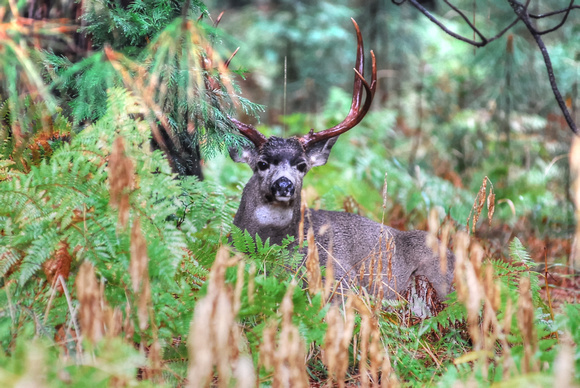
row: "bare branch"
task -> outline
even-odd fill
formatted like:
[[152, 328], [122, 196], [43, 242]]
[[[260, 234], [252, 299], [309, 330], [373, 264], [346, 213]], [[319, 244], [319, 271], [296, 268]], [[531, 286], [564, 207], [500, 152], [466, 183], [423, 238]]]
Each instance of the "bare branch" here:
[[572, 8], [574, 1], [575, 0], [571, 0], [570, 3], [569, 7], [568, 7], [566, 12], [562, 20], [559, 24], [552, 28], [544, 31], [542, 32], [537, 32], [541, 35], [549, 33], [554, 31], [558, 29], [565, 23], [570, 12]]
[[[391, 0], [395, 5], [400, 5], [408, 1], [431, 21], [447, 34], [459, 40], [476, 47], [482, 47], [501, 37], [516, 24], [521, 20], [532, 35], [541, 51], [548, 74], [550, 85], [557, 102], [570, 128], [574, 133], [578, 134], [578, 129], [575, 124], [558, 88], [549, 54], [541, 36], [559, 29], [567, 20], [568, 16], [573, 9], [580, 9], [580, 6], [574, 4], [574, 0], [570, 0], [569, 6], [565, 9], [538, 15], [533, 15], [528, 12], [528, 7], [531, 0], [526, 0], [524, 4], [517, 0], [507, 0], [516, 15], [516, 19], [492, 38], [486, 38], [475, 26], [466, 15], [448, 0], [443, 1], [460, 16], [480, 39], [481, 41], [464, 37], [450, 30], [424, 7], [416, 0]], [[561, 22], [554, 27], [543, 31], [538, 31], [533, 25], [530, 18], [539, 19], [559, 14], [565, 13]]]
[[541, 37], [541, 35], [532, 24], [528, 13], [527, 12], [527, 4], [525, 6], [516, 0], [507, 0], [514, 11], [520, 18], [534, 38], [542, 54], [553, 93], [560, 108], [571, 130], [576, 134], [578, 134], [578, 130], [573, 120], [561, 94], [558, 88], [556, 80], [554, 75], [552, 63], [546, 47]]
[[[488, 43], [478, 42], [474, 40], [466, 38], [450, 30], [434, 16], [416, 0], [408, 0], [411, 4], [427, 17], [428, 19], [434, 23], [439, 27], [446, 33], [451, 36], [459, 40], [467, 43], [477, 47], [481, 47]], [[404, 2], [399, 3], [395, 0], [391, 0], [394, 4], [399, 5]]]
[[570, 9], [580, 9], [580, 5], [573, 5], [569, 7], [568, 8], [546, 13], [547, 14], [541, 14], [537, 15], [533, 14], [529, 14], [530, 17], [535, 19], [539, 19], [559, 14], [564, 12], [568, 13]]
[[463, 19], [475, 33], [479, 36], [482, 41], [482, 43], [486, 44], [488, 39], [484, 37], [481, 33], [473, 24], [465, 14], [447, 0], [444, 0], [445, 3], [463, 18]]
[[[481, 42], [464, 37], [450, 30], [424, 7], [415, 0], [408, 0], [411, 4], [427, 17], [430, 20], [443, 30], [447, 34], [459, 40], [476, 47], [482, 47], [500, 38], [519, 21], [519, 17], [513, 21], [496, 35], [491, 38], [486, 38], [469, 20], [466, 15], [455, 6], [451, 4], [446, 0], [444, 1], [467, 22], [470, 27], [480, 38]], [[400, 5], [407, 1], [407, 0], [391, 0], [396, 5]]]
[[520, 18], [519, 17], [515, 17], [517, 18], [513, 21], [505, 28], [499, 33], [495, 36], [489, 39], [488, 38], [488, 43], [490, 43], [495, 40], [496, 40], [502, 36], [510, 29], [516, 24], [519, 22]]

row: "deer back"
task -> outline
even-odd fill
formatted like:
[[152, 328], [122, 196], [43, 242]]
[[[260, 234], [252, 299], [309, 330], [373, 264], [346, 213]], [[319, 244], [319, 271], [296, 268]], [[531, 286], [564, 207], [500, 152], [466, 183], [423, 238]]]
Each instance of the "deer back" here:
[[411, 279], [418, 275], [426, 277], [437, 292], [439, 297], [444, 297], [449, 293], [453, 279], [454, 255], [447, 250], [447, 269], [442, 272], [439, 257], [426, 243], [427, 233], [423, 231], [400, 231], [358, 215], [349, 213], [309, 209], [311, 218], [305, 217], [305, 231], [312, 224], [321, 264], [328, 266], [331, 259], [335, 278], [346, 286], [359, 285], [370, 287], [366, 290], [376, 295], [381, 291], [388, 298], [394, 298], [408, 289]]

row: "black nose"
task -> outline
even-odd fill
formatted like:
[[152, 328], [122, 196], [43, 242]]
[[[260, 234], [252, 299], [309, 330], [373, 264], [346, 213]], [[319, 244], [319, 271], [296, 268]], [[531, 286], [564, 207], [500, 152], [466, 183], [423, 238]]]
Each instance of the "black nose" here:
[[288, 197], [293, 195], [295, 190], [293, 183], [289, 179], [285, 177], [281, 177], [273, 183], [271, 187], [271, 191], [274, 196]]

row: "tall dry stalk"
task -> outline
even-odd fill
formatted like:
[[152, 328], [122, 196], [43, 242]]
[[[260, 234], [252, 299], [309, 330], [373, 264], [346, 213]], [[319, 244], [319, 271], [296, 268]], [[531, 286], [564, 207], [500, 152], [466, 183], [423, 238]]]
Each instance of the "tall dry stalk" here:
[[279, 342], [275, 358], [276, 362], [275, 367], [274, 386], [283, 387], [309, 387], [308, 376], [306, 370], [306, 357], [305, 346], [297, 328], [292, 322], [293, 308], [292, 296], [294, 291], [295, 283], [293, 283], [286, 292], [280, 307], [282, 315], [282, 324], [280, 333]]
[[338, 383], [339, 388], [345, 387], [345, 378], [349, 363], [349, 346], [351, 341], [355, 323], [355, 317], [353, 303], [354, 296], [351, 294], [347, 300], [344, 312], [344, 318], [341, 314], [339, 308], [335, 305], [331, 306], [326, 316], [327, 330], [325, 337], [323, 359], [329, 375], [329, 384], [333, 381]]
[[[447, 260], [447, 252], [450, 238], [451, 226], [449, 223], [440, 224], [438, 212], [435, 208], [432, 208], [429, 213], [428, 218], [428, 232], [426, 240], [426, 244], [435, 254], [439, 256], [440, 262], [440, 267], [442, 272], [446, 272], [448, 267]], [[439, 230], [441, 230], [441, 235], [438, 237]]]
[[359, 344], [360, 344], [359, 363], [360, 383], [363, 388], [367, 388], [371, 386], [378, 387], [379, 375], [379, 371], [383, 364], [386, 349], [382, 346], [380, 339], [381, 337], [378, 322], [378, 318], [370, 307], [370, 297], [367, 297], [364, 302], [359, 296], [354, 296], [354, 305], [361, 317], [361, 324]]
[[[473, 344], [473, 351], [455, 360], [456, 364], [472, 361], [478, 359], [481, 365], [480, 370], [483, 377], [487, 378], [489, 359], [503, 359], [503, 376], [508, 379], [513, 370], [514, 361], [511, 355], [511, 349], [506, 337], [511, 330], [511, 323], [513, 314], [511, 300], [508, 299], [506, 310], [503, 316], [503, 322], [500, 318], [500, 290], [491, 264], [481, 265], [484, 254], [483, 248], [465, 232], [459, 232], [455, 237], [455, 252], [456, 262], [455, 277], [458, 300], [466, 305], [467, 311], [467, 316], [468, 331]], [[531, 313], [531, 318], [527, 317], [526, 327], [533, 327], [533, 307]], [[524, 294], [529, 296], [529, 304], [531, 307], [531, 296], [529, 289]], [[480, 321], [480, 312], [483, 307], [483, 313]], [[531, 310], [525, 309], [529, 314]], [[523, 309], [519, 305], [519, 310]]]
[[103, 336], [104, 332], [103, 328], [104, 320], [102, 305], [102, 298], [101, 289], [95, 275], [94, 265], [86, 260], [80, 267], [76, 280], [77, 296], [80, 303], [80, 325], [83, 337], [94, 343], [98, 342]]
[[[306, 261], [305, 263], [307, 272], [308, 288], [310, 294], [314, 295], [322, 290], [322, 282], [320, 264], [319, 255], [314, 236], [314, 232], [311, 225], [308, 230], [307, 239], [308, 245], [307, 250]], [[329, 262], [331, 259], [329, 256]]]
[[[153, 341], [146, 351], [146, 344], [142, 343], [140, 349], [142, 353], [147, 353], [148, 365], [143, 371], [144, 378], [160, 383], [161, 381], [162, 358], [161, 351], [161, 346], [157, 337], [157, 331], [153, 314], [149, 273], [149, 258], [147, 252], [147, 245], [141, 229], [140, 219], [137, 216], [133, 222], [131, 232], [130, 249], [131, 257], [129, 265], [129, 272], [131, 279], [133, 295], [133, 300], [136, 305], [138, 326], [141, 331], [145, 330], [149, 327], [151, 321]], [[132, 330], [132, 326], [127, 329]]]
[[385, 346], [383, 364], [381, 368], [381, 388], [399, 388], [399, 383], [393, 369], [390, 358], [388, 354], [388, 350]]
[[214, 381], [214, 367], [216, 371], [217, 386], [222, 387], [230, 386], [233, 379], [237, 380], [238, 386], [255, 387], [255, 374], [251, 360], [240, 352], [240, 344], [242, 340], [242, 333], [235, 320], [236, 316], [234, 296], [235, 292], [233, 288], [225, 283], [225, 274], [228, 267], [236, 264], [238, 259], [230, 260], [229, 252], [226, 247], [221, 247], [218, 252], [209, 277], [207, 295], [198, 301], [195, 308], [194, 315], [191, 325], [188, 343], [189, 362], [188, 371], [188, 387], [207, 387]]
[[481, 283], [479, 281], [476, 268], [480, 266], [481, 262], [478, 263], [479, 257], [470, 258], [469, 252], [470, 242], [470, 238], [468, 234], [464, 232], [458, 232], [455, 238], [455, 249], [454, 251], [456, 259], [455, 272], [456, 288], [459, 301], [465, 304], [467, 311], [468, 330], [473, 342], [474, 351], [481, 351], [482, 345], [479, 324], [479, 312], [483, 296], [483, 291]]
[[562, 336], [560, 350], [554, 363], [554, 387], [573, 387], [573, 381], [575, 372], [574, 361], [574, 353], [573, 349], [574, 343], [570, 336], [570, 333], [566, 333], [566, 335]]
[[527, 276], [520, 279], [519, 287], [520, 293], [518, 303], [517, 323], [522, 336], [524, 347], [524, 356], [521, 365], [522, 373], [527, 373], [531, 371], [538, 372], [539, 370], [539, 366], [537, 362], [533, 362], [533, 356], [537, 349], [537, 338], [535, 333], [534, 316], [534, 307], [532, 301], [530, 280]]
[[[493, 190], [493, 185], [490, 179], [486, 175], [483, 179], [482, 184], [478, 193], [475, 199], [472, 207], [466, 221], [466, 228], [468, 233], [475, 233], [476, 225], [478, 221], [484, 206], [487, 204], [488, 212], [488, 221], [491, 225], [492, 218], [495, 210], [495, 194]], [[487, 196], [487, 202], [486, 199], [487, 185], [488, 181], [490, 185], [489, 193]], [[469, 224], [470, 218], [472, 221], [471, 229], [469, 228]]]
[[130, 191], [134, 188], [135, 170], [134, 165], [130, 158], [126, 156], [124, 141], [122, 137], [118, 135], [113, 144], [113, 149], [108, 162], [109, 174], [110, 198], [109, 202], [112, 207], [119, 210], [119, 226], [124, 228], [128, 224], [130, 206], [129, 197]]
[[283, 299], [280, 309], [282, 316], [282, 321], [278, 341], [276, 341], [276, 334], [278, 330], [278, 324], [272, 321], [267, 325], [263, 332], [262, 344], [260, 346], [260, 364], [268, 369], [273, 368], [273, 387], [309, 387], [308, 375], [306, 371], [306, 357], [305, 346], [297, 328], [292, 322], [293, 308], [292, 297], [296, 284], [294, 281], [288, 289]]
[[129, 271], [132, 283], [132, 289], [137, 305], [137, 313], [139, 328], [144, 331], [148, 326], [149, 322], [149, 309], [151, 298], [151, 293], [148, 269], [149, 259], [147, 255], [147, 248], [145, 239], [142, 233], [139, 218], [135, 218], [131, 231], [131, 239], [130, 246], [131, 258], [129, 266]]
[[[130, 312], [131, 311], [129, 302], [127, 300], [126, 317], [124, 322], [122, 311], [117, 307], [111, 308], [104, 297], [104, 283], [99, 283], [96, 278], [94, 266], [90, 262], [86, 261], [80, 267], [76, 280], [77, 296], [80, 306], [80, 327], [83, 338], [87, 339], [92, 343], [96, 343], [104, 337], [113, 338], [125, 333], [125, 338], [132, 343], [134, 330]], [[61, 282], [64, 282], [61, 277]]]

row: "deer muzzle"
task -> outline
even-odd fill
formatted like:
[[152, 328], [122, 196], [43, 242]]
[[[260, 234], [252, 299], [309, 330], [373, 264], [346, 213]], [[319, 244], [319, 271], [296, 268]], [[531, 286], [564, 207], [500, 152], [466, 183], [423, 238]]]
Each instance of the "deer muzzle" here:
[[272, 184], [271, 189], [271, 194], [275, 197], [277, 201], [289, 201], [293, 195], [295, 191], [294, 185], [287, 177], [281, 177]]

